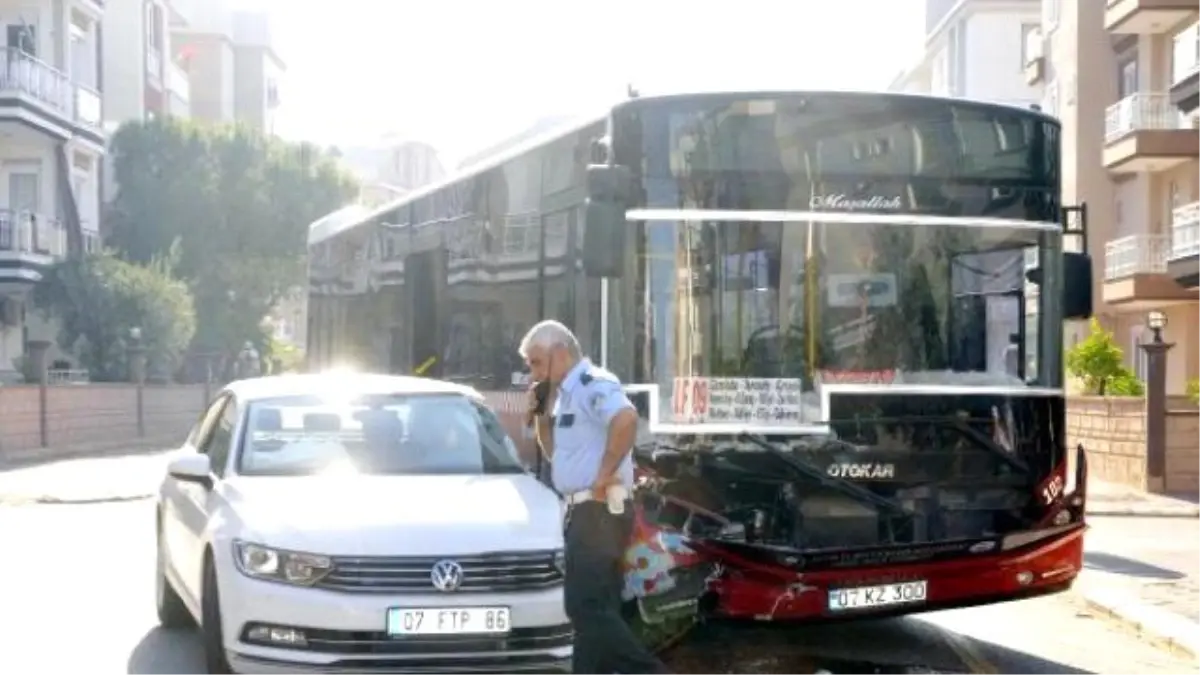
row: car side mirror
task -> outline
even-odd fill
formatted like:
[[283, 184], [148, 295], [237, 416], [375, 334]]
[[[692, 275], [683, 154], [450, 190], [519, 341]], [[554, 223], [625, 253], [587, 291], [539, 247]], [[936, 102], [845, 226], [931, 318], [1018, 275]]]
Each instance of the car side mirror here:
[[206, 454], [188, 454], [173, 459], [168, 466], [168, 475], [177, 480], [201, 485], [207, 489], [211, 489], [213, 485], [211, 460]]

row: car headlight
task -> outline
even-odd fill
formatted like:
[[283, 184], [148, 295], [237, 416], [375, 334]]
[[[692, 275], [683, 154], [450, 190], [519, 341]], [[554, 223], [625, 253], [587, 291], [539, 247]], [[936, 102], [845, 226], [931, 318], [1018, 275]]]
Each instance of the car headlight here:
[[557, 550], [554, 554], [553, 563], [557, 571], [561, 574], [565, 574], [565, 552], [562, 550]]
[[253, 543], [237, 541], [235, 545], [235, 560], [240, 571], [250, 577], [299, 585], [313, 585], [332, 570], [332, 561], [326, 556], [297, 552], [280, 550]]

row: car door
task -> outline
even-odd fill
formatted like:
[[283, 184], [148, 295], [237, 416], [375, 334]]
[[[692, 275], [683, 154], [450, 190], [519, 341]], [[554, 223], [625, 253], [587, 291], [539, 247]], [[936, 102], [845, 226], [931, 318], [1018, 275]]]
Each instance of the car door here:
[[198, 452], [208, 455], [212, 469], [213, 490], [195, 483], [177, 481], [179, 498], [176, 504], [182, 550], [177, 569], [192, 596], [198, 599], [201, 588], [204, 536], [211, 513], [214, 492], [220, 480], [225, 476], [237, 418], [237, 402], [231, 394], [226, 394], [217, 402], [213, 421], [207, 427], [196, 448]]
[[[192, 555], [193, 546], [189, 543], [190, 537], [184, 524], [184, 516], [188, 510], [185, 506], [189, 503], [191, 498], [187, 493], [194, 485], [166, 476], [161, 489], [161, 519], [162, 534], [161, 544], [164, 548], [165, 557], [174, 571], [182, 576], [188, 565], [185, 560]], [[182, 453], [198, 453], [219, 419], [225, 405], [227, 396], [221, 393], [203, 412], [181, 449]]]

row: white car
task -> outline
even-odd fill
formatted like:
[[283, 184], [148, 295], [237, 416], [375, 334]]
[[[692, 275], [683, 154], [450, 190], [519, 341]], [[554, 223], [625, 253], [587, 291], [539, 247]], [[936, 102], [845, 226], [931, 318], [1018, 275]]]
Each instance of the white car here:
[[231, 384], [216, 397], [170, 465], [157, 502], [157, 610], [164, 627], [200, 624], [208, 672], [569, 672], [573, 633], [563, 607], [562, 505], [557, 495], [525, 470], [495, 415], [473, 389], [437, 380], [381, 375], [303, 375], [251, 379]]

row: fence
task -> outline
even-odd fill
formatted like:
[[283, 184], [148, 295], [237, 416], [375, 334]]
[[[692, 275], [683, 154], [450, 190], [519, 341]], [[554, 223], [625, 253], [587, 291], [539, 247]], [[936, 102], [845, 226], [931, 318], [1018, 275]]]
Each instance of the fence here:
[[140, 389], [134, 384], [51, 384], [44, 387], [37, 385], [13, 385], [0, 387], [0, 464], [13, 460], [50, 459], [62, 455], [111, 450], [157, 443], [165, 447], [182, 442], [205, 404], [206, 388], [202, 385], [146, 385]]
[[1151, 485], [1148, 476], [1147, 429], [1147, 405], [1144, 397], [1120, 397], [1076, 396], [1070, 398], [1067, 407], [1067, 429], [1069, 448], [1081, 442], [1088, 453], [1089, 475], [1097, 479], [1138, 489], [1171, 494], [1194, 494], [1200, 486], [1200, 442], [1197, 437], [1200, 426], [1200, 409], [1184, 397], [1168, 397], [1166, 414], [1165, 485]]
[[[180, 444], [217, 388], [200, 385], [145, 385], [140, 391], [136, 384], [51, 384], [46, 386], [28, 385], [0, 386], [0, 465], [14, 461], [45, 460], [63, 456], [150, 446], [167, 447]], [[521, 448], [523, 459], [533, 462], [533, 446], [523, 436], [522, 422], [525, 400], [524, 392], [486, 392], [485, 399], [496, 411], [505, 428]]]

